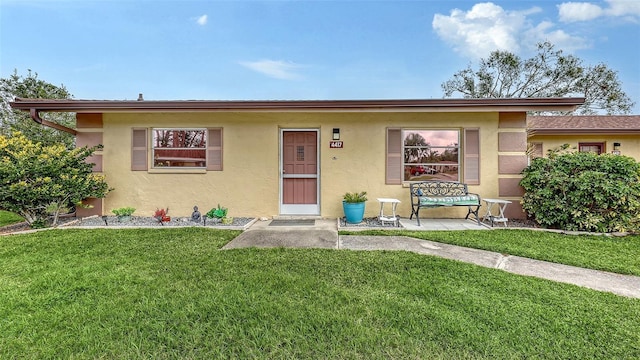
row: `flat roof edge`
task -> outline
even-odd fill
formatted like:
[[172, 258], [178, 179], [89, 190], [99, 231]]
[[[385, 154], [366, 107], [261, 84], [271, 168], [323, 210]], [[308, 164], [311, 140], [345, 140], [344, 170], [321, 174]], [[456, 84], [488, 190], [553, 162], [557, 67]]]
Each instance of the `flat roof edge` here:
[[13, 109], [24, 110], [36, 109], [40, 111], [100, 112], [119, 111], [209, 111], [224, 110], [228, 111], [261, 110], [267, 111], [296, 110], [320, 111], [325, 110], [373, 110], [436, 108], [513, 107], [532, 109], [563, 108], [570, 109], [584, 103], [584, 98], [512, 98], [490, 99], [408, 99], [386, 100], [243, 100], [172, 100], [168, 101], [146, 100], [139, 101], [121, 100], [61, 100], [16, 98], [10, 105]]

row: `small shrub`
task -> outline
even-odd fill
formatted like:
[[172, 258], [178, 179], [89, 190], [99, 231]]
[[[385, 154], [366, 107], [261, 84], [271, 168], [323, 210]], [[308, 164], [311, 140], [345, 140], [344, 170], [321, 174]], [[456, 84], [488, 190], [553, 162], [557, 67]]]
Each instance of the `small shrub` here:
[[523, 178], [519, 184], [526, 190], [523, 199], [523, 209], [540, 224], [547, 227], [571, 230], [604, 232], [637, 230], [640, 217], [640, 165], [632, 157], [608, 154], [599, 155], [583, 152], [550, 152], [548, 158], [536, 158], [523, 172]]
[[226, 218], [228, 212], [228, 208], [222, 207], [218, 203], [217, 208], [212, 208], [209, 212], [205, 213], [208, 218], [215, 218], [219, 219]]
[[168, 216], [169, 209], [167, 206], [166, 211], [163, 207], [163, 209], [157, 209], [154, 214], [154, 218], [160, 222], [161, 223], [165, 222], [169, 222], [171, 220], [170, 216]]
[[47, 225], [51, 216], [51, 225], [56, 225], [60, 215], [82, 200], [88, 197], [104, 198], [110, 190], [103, 175], [92, 172], [93, 163], [85, 161], [103, 146], [77, 148], [70, 150], [61, 144], [47, 145], [32, 141], [19, 132], [15, 132], [10, 136], [0, 135], [0, 208], [19, 214], [33, 227]]
[[130, 216], [134, 213], [136, 209], [132, 207], [121, 207], [123, 208], [113, 209], [112, 211], [115, 215], [119, 217], [126, 216]]

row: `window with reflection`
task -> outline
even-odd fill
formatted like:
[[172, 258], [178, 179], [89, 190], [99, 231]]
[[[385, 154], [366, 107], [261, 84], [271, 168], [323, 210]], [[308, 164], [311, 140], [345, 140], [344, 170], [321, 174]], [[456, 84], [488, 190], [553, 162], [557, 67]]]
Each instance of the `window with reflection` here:
[[460, 163], [459, 154], [460, 130], [417, 130], [403, 130], [402, 134], [403, 142], [403, 159], [404, 181], [442, 180], [447, 181], [459, 181], [459, 167]]
[[581, 152], [591, 152], [596, 154], [599, 155], [603, 153], [605, 144], [600, 142], [598, 143], [579, 143], [578, 148], [580, 153]]
[[206, 168], [206, 129], [153, 129], [153, 151], [154, 167], [158, 168], [162, 167], [175, 168]]

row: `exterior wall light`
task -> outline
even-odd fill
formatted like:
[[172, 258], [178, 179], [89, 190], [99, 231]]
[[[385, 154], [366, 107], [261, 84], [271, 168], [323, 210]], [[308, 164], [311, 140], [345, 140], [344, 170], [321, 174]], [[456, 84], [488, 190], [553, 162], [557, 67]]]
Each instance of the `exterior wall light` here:
[[335, 140], [340, 140], [340, 129], [338, 128], [333, 128], [333, 134], [332, 139]]
[[612, 154], [617, 155], [621, 155], [621, 153], [620, 148], [621, 144], [617, 142], [614, 142], [613, 145], [613, 149]]

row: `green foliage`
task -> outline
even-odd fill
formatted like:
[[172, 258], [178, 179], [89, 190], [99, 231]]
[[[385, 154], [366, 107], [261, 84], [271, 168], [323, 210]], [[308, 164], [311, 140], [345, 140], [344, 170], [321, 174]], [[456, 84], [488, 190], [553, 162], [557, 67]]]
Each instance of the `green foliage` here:
[[221, 219], [226, 218], [228, 211], [229, 210], [225, 207], [221, 207], [219, 203], [216, 208], [212, 208], [209, 212], [205, 213], [208, 218], [216, 218]]
[[20, 216], [12, 212], [1, 210], [0, 211], [0, 227], [17, 223], [23, 222], [25, 220]]
[[[317, 249], [242, 249], [219, 251], [241, 231], [212, 230], [201, 227], [161, 229], [73, 229], [48, 231], [5, 237], [0, 242], [0, 359], [427, 359], [636, 359], [640, 357], [640, 301], [612, 294], [405, 251], [341, 251]], [[477, 231], [489, 236], [497, 231]], [[473, 239], [473, 233], [458, 236]]]
[[570, 235], [563, 233], [547, 231], [514, 229], [510, 228], [501, 229], [495, 228], [491, 231], [478, 230], [442, 231], [390, 230], [393, 228], [387, 228], [383, 230], [375, 230], [339, 231], [340, 235], [402, 236], [491, 251], [499, 253], [579, 267], [631, 275], [640, 276], [640, 235], [618, 236], [611, 236], [607, 234], [594, 234]]
[[[65, 132], [43, 126], [34, 122], [26, 112], [11, 109], [8, 103], [16, 97], [42, 99], [69, 99], [73, 97], [63, 85], [57, 86], [38, 79], [38, 74], [29, 70], [26, 76], [18, 75], [17, 69], [12, 75], [6, 78], [0, 78], [0, 135], [9, 136], [15, 131], [19, 131], [32, 141], [42, 143], [46, 146], [61, 143], [71, 150], [74, 146], [75, 140], [73, 136]], [[59, 113], [47, 112], [40, 115], [47, 120], [71, 128], [75, 128], [75, 113]]]
[[368, 194], [364, 191], [359, 193], [355, 192], [351, 193], [348, 192], [343, 195], [343, 200], [348, 203], [358, 203], [365, 202], [368, 200], [366, 195]]
[[21, 133], [17, 132], [11, 137], [0, 135], [0, 208], [17, 213], [25, 218], [29, 224], [46, 222], [49, 214], [53, 215], [52, 225], [56, 225], [59, 214], [66, 208], [75, 204], [88, 197], [104, 198], [109, 190], [103, 175], [92, 173], [92, 164], [85, 161], [98, 147], [89, 148], [85, 147], [70, 150], [61, 144], [46, 146], [40, 143], [35, 143], [28, 139]]
[[629, 114], [634, 103], [622, 89], [617, 73], [602, 63], [594, 66], [583, 65], [582, 60], [572, 55], [566, 55], [560, 50], [555, 50], [554, 45], [547, 41], [538, 44], [538, 53], [530, 59], [522, 59], [516, 55], [505, 51], [495, 50], [487, 59], [481, 59], [478, 69], [473, 70], [471, 66], [454, 74], [453, 78], [441, 84], [446, 98], [459, 94], [467, 98], [514, 98], [580, 96], [585, 97], [585, 103], [575, 111], [580, 114], [592, 114], [603, 112], [610, 114]]
[[121, 208], [113, 209], [112, 212], [113, 213], [117, 216], [121, 217], [122, 216], [130, 216], [134, 213], [136, 209], [132, 207], [123, 207]]
[[549, 158], [536, 158], [523, 172], [523, 178], [519, 184], [524, 187], [523, 207], [537, 222], [547, 227], [571, 230], [606, 232], [637, 230], [640, 218], [640, 165], [631, 157], [608, 154], [597, 155], [593, 153], [579, 152], [550, 152]]

